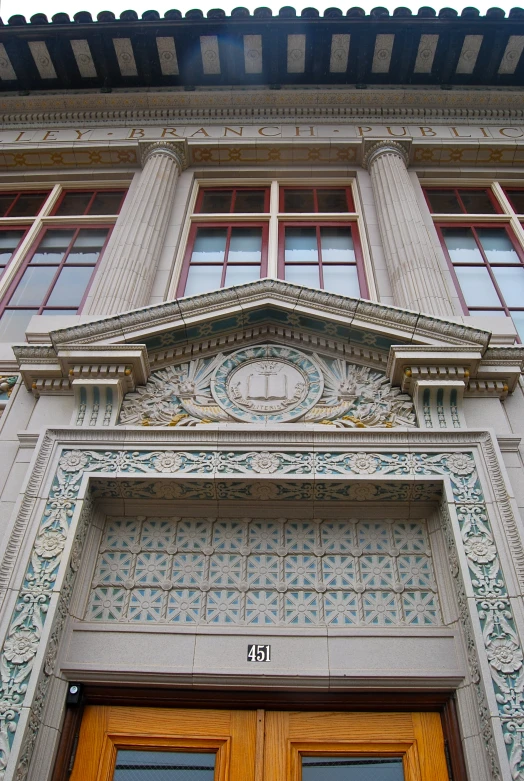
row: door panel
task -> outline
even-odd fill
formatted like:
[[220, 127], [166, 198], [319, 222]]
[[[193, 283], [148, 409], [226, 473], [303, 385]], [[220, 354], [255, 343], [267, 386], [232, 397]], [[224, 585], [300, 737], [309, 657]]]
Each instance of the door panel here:
[[[436, 713], [366, 713], [243, 711], [88, 706], [84, 714], [76, 759], [70, 781], [113, 781], [118, 750], [127, 751], [173, 752], [173, 766], [179, 752], [179, 764], [184, 764], [183, 753], [215, 754], [214, 781], [302, 781], [302, 757], [347, 760], [347, 772], [339, 768], [348, 778], [352, 763], [358, 758], [367, 758], [369, 764], [375, 759], [399, 759], [402, 763], [403, 781], [448, 781], [440, 716]], [[376, 781], [399, 776], [400, 769], [389, 762], [377, 762], [373, 765]], [[125, 762], [119, 758], [119, 764], [141, 763], [140, 755], [120, 754], [131, 758]], [[195, 766], [204, 764], [195, 755]], [[330, 774], [337, 777], [332, 761]], [[305, 776], [312, 777], [311, 766]]]
[[118, 749], [134, 750], [216, 753], [215, 781], [254, 781], [254, 764], [256, 729], [256, 711], [207, 710], [87, 706], [83, 717], [77, 754], [70, 781], [113, 781], [116, 760]]

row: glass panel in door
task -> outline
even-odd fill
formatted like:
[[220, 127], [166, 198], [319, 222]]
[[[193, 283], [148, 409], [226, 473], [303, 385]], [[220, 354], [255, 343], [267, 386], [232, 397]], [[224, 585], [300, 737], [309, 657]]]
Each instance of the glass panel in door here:
[[302, 781], [404, 781], [403, 763], [401, 758], [367, 757], [352, 758], [348, 757], [302, 757]]
[[215, 754], [206, 753], [122, 750], [118, 750], [113, 781], [214, 781], [215, 769]]

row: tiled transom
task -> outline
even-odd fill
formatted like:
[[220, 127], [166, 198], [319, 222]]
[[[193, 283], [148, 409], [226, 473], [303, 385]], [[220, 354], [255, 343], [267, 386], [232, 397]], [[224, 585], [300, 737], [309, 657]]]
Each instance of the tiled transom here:
[[108, 519], [102, 538], [86, 615], [88, 621], [231, 625], [437, 625], [441, 620], [425, 521], [325, 520], [318, 521], [241, 519], [124, 517]]

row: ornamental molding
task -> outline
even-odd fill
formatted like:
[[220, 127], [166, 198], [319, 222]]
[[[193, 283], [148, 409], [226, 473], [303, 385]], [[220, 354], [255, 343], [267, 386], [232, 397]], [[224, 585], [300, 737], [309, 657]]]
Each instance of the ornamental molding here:
[[386, 139], [376, 141], [366, 140], [363, 147], [362, 154], [362, 167], [369, 170], [378, 158], [386, 154], [392, 154], [401, 158], [407, 168], [409, 163], [412, 140], [401, 141], [397, 141]]
[[[295, 441], [310, 442], [306, 450], [290, 446], [290, 431], [284, 448], [260, 447], [260, 443], [275, 440], [275, 431], [261, 432], [251, 438], [250, 447], [235, 445], [235, 432], [217, 432], [214, 445], [199, 443], [194, 431], [155, 432], [120, 430], [103, 431], [60, 429], [48, 431], [41, 442], [0, 571], [4, 597], [8, 586], [17, 595], [14, 605], [5, 601], [5, 611], [12, 611], [1, 653], [2, 702], [0, 709], [0, 778], [25, 779], [40, 724], [47, 688], [54, 671], [59, 644], [90, 513], [87, 480], [99, 476], [129, 480], [140, 478], [236, 480], [238, 476], [270, 486], [266, 499], [278, 499], [279, 484], [275, 476], [307, 486], [333, 476], [346, 483], [346, 498], [364, 502], [374, 498], [381, 481], [435, 481], [444, 486], [450, 507], [450, 533], [458, 555], [451, 557], [452, 570], [460, 570], [465, 586], [464, 607], [474, 632], [473, 640], [482, 661], [471, 668], [474, 681], [486, 691], [487, 706], [482, 705], [486, 728], [500, 736], [508, 757], [498, 756], [515, 781], [524, 780], [524, 759], [519, 741], [524, 725], [524, 657], [511, 602], [516, 584], [510, 561], [515, 561], [521, 594], [524, 589], [523, 548], [495, 447], [488, 432], [429, 434], [421, 431], [377, 432], [318, 432], [295, 432]], [[34, 544], [25, 573], [13, 567], [36, 511], [37, 498], [47, 496], [47, 504], [35, 531]], [[501, 516], [489, 514], [482, 487], [483, 480], [503, 511], [501, 519], [511, 552], [503, 571], [497, 546], [500, 535], [492, 530]], [[355, 478], [363, 488], [351, 497]], [[53, 605], [52, 594], [60, 593], [59, 606]], [[22, 749], [10, 755], [15, 742]], [[328, 447], [327, 441], [338, 442], [338, 447]]]
[[[464, 123], [471, 120], [492, 123], [522, 118], [524, 114], [521, 94], [511, 90], [465, 90], [457, 88], [443, 94], [442, 90], [382, 89], [370, 88], [366, 90], [299, 88], [280, 92], [253, 90], [198, 90], [192, 93], [167, 90], [140, 91], [131, 93], [124, 90], [107, 94], [34, 94], [27, 96], [3, 96], [0, 105], [3, 124], [12, 124], [16, 126], [66, 125], [120, 121], [159, 124], [171, 119], [183, 124], [193, 120], [223, 124], [224, 119], [266, 121], [274, 121], [276, 117], [294, 122], [310, 118], [332, 124], [335, 119], [374, 122], [379, 118], [401, 121], [450, 122]], [[488, 96], [485, 108], [478, 95]], [[131, 97], [133, 108], [128, 108]]]
[[163, 141], [139, 142], [139, 152], [141, 165], [144, 167], [149, 159], [159, 155], [166, 156], [174, 161], [180, 172], [186, 169], [189, 163], [189, 156], [187, 140], [171, 141], [167, 140]]
[[122, 406], [119, 422], [124, 425], [163, 426], [194, 426], [200, 424], [232, 422], [259, 424], [295, 422], [299, 424], [323, 423], [345, 428], [415, 426], [415, 416], [411, 398], [394, 388], [383, 373], [339, 359], [331, 359], [316, 353], [306, 353], [287, 346], [272, 344], [258, 344], [225, 355], [221, 353], [211, 358], [202, 358], [167, 367], [153, 373], [145, 386], [127, 395]]

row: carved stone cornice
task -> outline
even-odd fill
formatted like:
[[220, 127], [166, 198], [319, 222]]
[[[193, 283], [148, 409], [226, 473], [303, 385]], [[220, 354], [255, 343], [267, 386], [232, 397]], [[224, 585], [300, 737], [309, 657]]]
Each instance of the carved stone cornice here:
[[409, 160], [409, 154], [411, 146], [411, 140], [399, 141], [394, 141], [387, 139], [377, 141], [365, 140], [363, 148], [363, 153], [362, 166], [368, 170], [378, 158], [385, 154], [394, 154], [401, 158], [407, 167]]
[[171, 158], [176, 164], [180, 172], [186, 169], [189, 163], [188, 144], [186, 139], [180, 140], [166, 140], [147, 142], [139, 141], [139, 151], [140, 161], [143, 167], [152, 156], [162, 155]]

